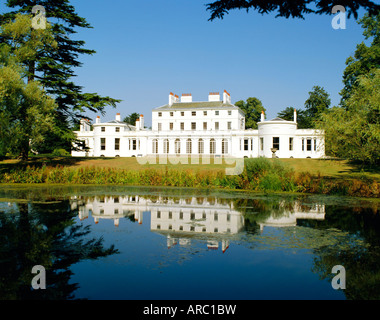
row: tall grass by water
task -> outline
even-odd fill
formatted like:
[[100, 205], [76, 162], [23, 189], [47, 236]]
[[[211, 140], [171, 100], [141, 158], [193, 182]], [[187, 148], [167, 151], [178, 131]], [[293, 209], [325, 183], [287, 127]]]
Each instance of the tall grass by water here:
[[38, 184], [42, 183], [51, 184], [88, 184], [151, 186], [188, 187], [197, 188], [217, 188], [239, 190], [248, 190], [262, 192], [294, 192], [328, 194], [368, 197], [379, 197], [380, 187], [379, 183], [374, 180], [353, 179], [349, 180], [324, 178], [319, 175], [312, 175], [307, 172], [296, 173], [291, 167], [279, 161], [262, 158], [245, 159], [244, 171], [239, 175], [226, 175], [224, 170], [216, 171], [201, 170], [197, 171], [187, 169], [183, 167], [168, 166], [160, 169], [149, 168], [142, 170], [134, 170], [111, 168], [94, 167], [44, 166], [40, 167], [30, 166], [15, 168], [7, 172], [0, 173], [0, 183], [15, 183]]

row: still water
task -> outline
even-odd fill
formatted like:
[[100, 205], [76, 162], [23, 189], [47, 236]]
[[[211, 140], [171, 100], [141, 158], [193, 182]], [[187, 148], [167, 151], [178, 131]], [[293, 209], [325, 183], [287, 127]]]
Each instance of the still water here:
[[[273, 195], [176, 189], [117, 187], [0, 187], [0, 299], [105, 299], [172, 300], [193, 299], [200, 300], [229, 299], [236, 300], [271, 299], [380, 299], [380, 231], [379, 202], [338, 197]], [[36, 264], [46, 269], [46, 289], [33, 290], [31, 282], [35, 275], [31, 271]], [[331, 271], [335, 265], [343, 265], [345, 272], [345, 289], [333, 289], [334, 276], [344, 274]]]

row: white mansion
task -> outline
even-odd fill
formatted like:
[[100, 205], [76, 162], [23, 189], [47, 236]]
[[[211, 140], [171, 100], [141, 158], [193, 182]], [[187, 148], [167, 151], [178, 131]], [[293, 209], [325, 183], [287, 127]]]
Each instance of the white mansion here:
[[115, 119], [101, 124], [99, 115], [91, 129], [91, 124], [86, 120], [81, 120], [80, 131], [74, 131], [78, 139], [84, 141], [87, 150], [79, 151], [72, 151], [72, 156], [107, 157], [141, 157], [159, 155], [177, 156], [196, 155], [219, 157], [241, 158], [248, 157], [311, 158], [319, 158], [324, 157], [324, 135], [314, 129], [297, 129], [297, 116], [295, 111], [293, 121], [287, 121], [280, 118], [266, 120], [263, 112], [257, 130], [245, 129], [245, 114], [240, 108], [232, 104], [230, 95], [225, 89], [221, 101], [219, 93], [209, 93], [208, 101], [194, 102], [191, 94], [182, 94], [181, 99], [172, 93], [169, 94], [169, 102], [165, 105], [152, 110], [152, 130], [145, 129], [143, 114], [136, 122], [135, 126], [122, 122], [118, 112]]

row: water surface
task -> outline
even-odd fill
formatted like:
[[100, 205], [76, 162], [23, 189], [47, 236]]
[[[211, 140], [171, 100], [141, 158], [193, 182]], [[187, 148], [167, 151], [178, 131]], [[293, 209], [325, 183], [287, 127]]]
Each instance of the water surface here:
[[[237, 299], [241, 300], [260, 299], [379, 299], [379, 266], [380, 220], [377, 202], [338, 197], [273, 195], [198, 190], [119, 187], [0, 187], [0, 299], [166, 299], [170, 300], [185, 299]], [[46, 289], [33, 290], [31, 282], [34, 275], [30, 272], [35, 264], [46, 268]], [[344, 266], [346, 273], [346, 289], [333, 289], [331, 282], [335, 275], [331, 269], [336, 265]]]

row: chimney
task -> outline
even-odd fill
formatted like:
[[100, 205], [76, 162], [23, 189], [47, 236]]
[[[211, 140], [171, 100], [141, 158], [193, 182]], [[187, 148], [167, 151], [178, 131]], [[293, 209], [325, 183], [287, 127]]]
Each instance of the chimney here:
[[294, 110], [294, 120], [292, 121], [297, 122], [297, 113], [295, 107]]
[[100, 123], [100, 116], [97, 116], [96, 121], [96, 123]]
[[179, 96], [177, 95], [175, 95], [174, 102], [176, 103], [181, 102], [179, 100]]
[[171, 106], [175, 101], [175, 95], [171, 92], [170, 91], [169, 98], [169, 106]]
[[182, 94], [181, 98], [181, 102], [192, 102], [192, 95], [190, 94]]
[[262, 110], [261, 117], [261, 122], [264, 122], [265, 118], [264, 110], [263, 112]]
[[208, 97], [208, 101], [210, 102], [215, 101], [220, 101], [220, 97], [219, 92], [210, 92]]
[[90, 125], [87, 119], [82, 118], [80, 121], [80, 131], [90, 131]]
[[224, 89], [223, 98], [223, 103], [225, 104], [229, 103], [227, 104], [231, 104], [231, 98], [229, 93], [225, 90]]
[[140, 125], [140, 129], [144, 129], [144, 117], [141, 113], [139, 120], [141, 121], [139, 121]]
[[115, 118], [116, 119], [114, 120], [121, 121], [120, 113], [117, 113]]
[[136, 131], [139, 131], [140, 129], [140, 121], [139, 120], [141, 119], [136, 119], [135, 125], [136, 129]]

